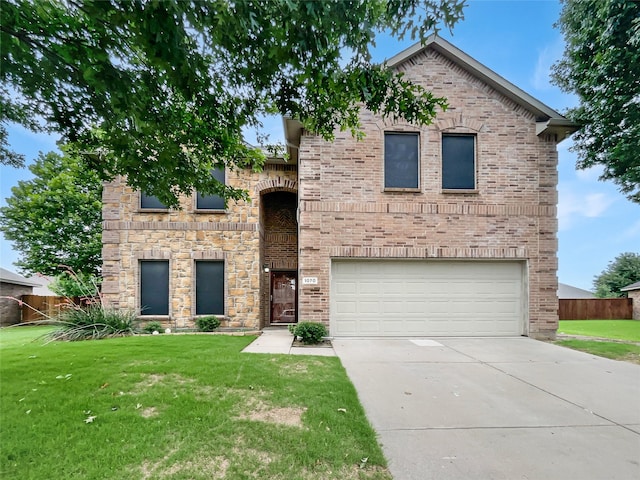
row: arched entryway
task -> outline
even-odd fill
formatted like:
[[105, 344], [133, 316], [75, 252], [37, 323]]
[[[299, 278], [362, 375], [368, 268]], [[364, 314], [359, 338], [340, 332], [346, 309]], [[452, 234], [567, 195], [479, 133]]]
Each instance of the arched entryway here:
[[265, 326], [272, 325], [296, 323], [298, 319], [297, 315], [298, 269], [298, 225], [296, 216], [297, 206], [297, 193], [289, 191], [278, 190], [263, 193], [261, 197], [261, 248], [263, 263], [262, 290], [262, 322]]

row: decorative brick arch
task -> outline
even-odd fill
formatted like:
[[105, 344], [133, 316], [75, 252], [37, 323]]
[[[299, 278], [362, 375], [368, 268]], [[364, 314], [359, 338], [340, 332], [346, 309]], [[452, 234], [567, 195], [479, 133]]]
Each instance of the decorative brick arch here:
[[273, 192], [278, 191], [284, 191], [298, 194], [297, 181], [280, 177], [275, 177], [277, 178], [261, 181], [255, 186], [254, 191], [258, 194], [262, 195]]
[[424, 128], [415, 125], [407, 122], [401, 119], [397, 121], [393, 121], [388, 119], [379, 119], [375, 124], [379, 131], [383, 132], [388, 131], [415, 132], [421, 132]]
[[484, 129], [484, 123], [480, 121], [467, 117], [460, 113], [459, 115], [448, 117], [450, 118], [443, 118], [436, 121], [435, 124], [438, 130], [442, 131], [459, 128], [464, 128], [472, 130], [479, 133]]

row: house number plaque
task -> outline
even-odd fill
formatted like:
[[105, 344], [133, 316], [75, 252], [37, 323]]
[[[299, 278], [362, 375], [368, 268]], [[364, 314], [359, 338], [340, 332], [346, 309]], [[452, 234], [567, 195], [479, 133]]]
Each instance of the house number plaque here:
[[316, 277], [303, 277], [302, 280], [302, 284], [305, 285], [317, 285], [318, 283], [318, 278]]

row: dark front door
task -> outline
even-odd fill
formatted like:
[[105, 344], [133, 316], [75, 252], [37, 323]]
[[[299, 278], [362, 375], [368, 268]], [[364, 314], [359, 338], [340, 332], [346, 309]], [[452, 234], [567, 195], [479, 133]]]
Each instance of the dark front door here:
[[277, 271], [273, 271], [271, 275], [271, 323], [297, 323], [297, 318], [296, 303], [297, 297], [297, 272]]

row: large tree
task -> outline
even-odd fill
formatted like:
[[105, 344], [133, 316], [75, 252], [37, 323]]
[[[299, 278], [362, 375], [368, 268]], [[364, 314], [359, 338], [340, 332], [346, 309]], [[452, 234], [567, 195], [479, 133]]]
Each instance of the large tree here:
[[583, 169], [598, 165], [604, 166], [601, 179], [614, 181], [631, 201], [640, 202], [640, 2], [628, 0], [563, 0], [563, 7], [558, 24], [564, 36], [566, 44], [563, 58], [554, 66], [553, 79], [564, 91], [575, 93], [579, 100], [579, 105], [568, 112], [570, 118], [583, 126], [574, 134], [575, 148], [578, 154], [577, 168]]
[[22, 255], [17, 264], [23, 271], [33, 274], [38, 273], [55, 276], [61, 274], [67, 267], [79, 274], [92, 275], [98, 274], [101, 266], [101, 200], [102, 184], [96, 172], [87, 170], [77, 156], [70, 154], [42, 153], [28, 169], [35, 175], [33, 179], [19, 182], [12, 190], [12, 194], [7, 200], [7, 206], [0, 208], [0, 229]]
[[626, 297], [626, 293], [619, 290], [625, 287], [640, 280], [640, 254], [627, 252], [619, 255], [612, 261], [608, 264], [607, 268], [594, 278], [594, 286], [596, 290], [596, 296], [600, 298], [607, 298]]
[[232, 198], [243, 198], [243, 192], [213, 181], [209, 171], [224, 164], [236, 168], [262, 168], [264, 152], [243, 143], [242, 129], [260, 127], [260, 117], [272, 113], [298, 118], [308, 129], [331, 139], [335, 128], [359, 131], [358, 111], [361, 105], [388, 118], [426, 125], [447, 102], [381, 65], [371, 64], [370, 51], [376, 33], [384, 31], [399, 39], [406, 35], [424, 38], [440, 26], [451, 28], [461, 16], [465, 0], [228, 0], [190, 1], [168, 0], [4, 0], [0, 10], [1, 54], [1, 122], [13, 121], [33, 129], [44, 128], [59, 132], [65, 141], [77, 144], [88, 166], [107, 178], [126, 174], [129, 184], [159, 197], [166, 203], [176, 207], [178, 194], [196, 190]]

